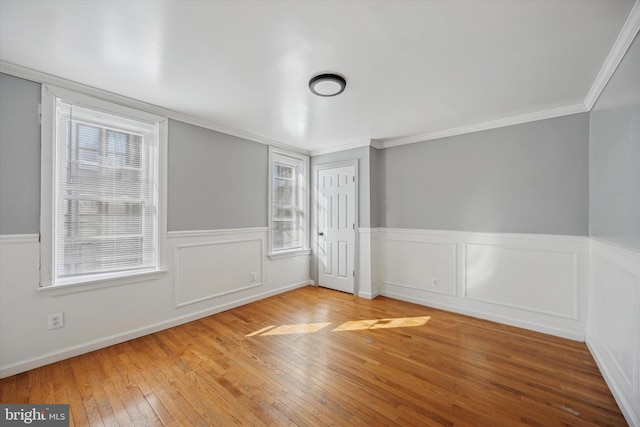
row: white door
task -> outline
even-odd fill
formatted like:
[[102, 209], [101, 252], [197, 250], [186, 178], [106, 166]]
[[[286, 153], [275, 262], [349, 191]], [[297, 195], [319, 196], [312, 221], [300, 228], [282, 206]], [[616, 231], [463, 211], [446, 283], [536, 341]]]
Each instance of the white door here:
[[355, 217], [356, 213], [355, 198], [355, 165], [324, 169], [319, 169], [317, 178], [318, 210], [318, 273], [319, 285], [325, 287], [354, 294], [355, 272]]

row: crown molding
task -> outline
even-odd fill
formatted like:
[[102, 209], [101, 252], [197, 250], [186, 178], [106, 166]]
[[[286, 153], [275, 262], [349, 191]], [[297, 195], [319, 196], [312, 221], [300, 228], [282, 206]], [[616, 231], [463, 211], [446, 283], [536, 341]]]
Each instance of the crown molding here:
[[[397, 138], [370, 139], [370, 146], [378, 149], [382, 149], [425, 141], [443, 138], [492, 129], [559, 117], [591, 111], [597, 100], [622, 60], [633, 41], [640, 30], [640, 0], [636, 0], [628, 17], [592, 86], [583, 103], [498, 119], [454, 128], [450, 128]], [[346, 145], [333, 147], [329, 152], [342, 151], [353, 147]], [[311, 155], [318, 155], [314, 150]]]
[[613, 75], [640, 29], [640, 0], [636, 0], [634, 5], [613, 46], [584, 101], [584, 105], [590, 110], [592, 109], [602, 92]]
[[178, 121], [262, 144], [282, 148], [309, 156], [309, 151], [287, 144], [247, 132], [195, 117], [169, 109], [90, 86], [79, 83], [36, 70], [0, 60], [0, 72], [43, 84], [48, 84], [78, 92], [97, 98]]
[[316, 150], [312, 150], [309, 155], [312, 156], [316, 156], [333, 153], [362, 147], [371, 146], [373, 145], [373, 140], [369, 139], [364, 139], [353, 142], [339, 145], [338, 145], [323, 149]]
[[371, 139], [370, 141], [370, 145], [374, 148], [379, 150], [384, 149], [384, 145], [381, 140], [375, 139]]
[[487, 130], [542, 120], [581, 113], [590, 111], [585, 105], [581, 104], [574, 105], [518, 115], [495, 120], [482, 122], [464, 126], [434, 131], [400, 138], [382, 139], [378, 141], [382, 148], [387, 148], [431, 140], [454, 136]]
[[398, 138], [365, 139], [317, 150], [308, 150], [223, 125], [120, 95], [90, 86], [82, 84], [4, 61], [0, 61], [0, 72], [42, 83], [54, 85], [141, 110], [193, 125], [262, 144], [281, 148], [309, 156], [317, 156], [367, 146], [382, 149], [487, 130], [590, 111], [614, 73], [640, 29], [640, 0], [636, 0], [630, 13], [583, 103], [514, 116], [457, 127], [432, 131]]

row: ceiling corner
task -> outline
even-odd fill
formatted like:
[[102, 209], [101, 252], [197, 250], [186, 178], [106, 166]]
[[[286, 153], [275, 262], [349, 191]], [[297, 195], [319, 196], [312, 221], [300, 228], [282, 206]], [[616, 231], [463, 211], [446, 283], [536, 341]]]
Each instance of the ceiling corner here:
[[592, 108], [625, 55], [640, 29], [640, 0], [636, 0], [634, 5], [613, 46], [584, 101], [584, 104], [589, 112]]

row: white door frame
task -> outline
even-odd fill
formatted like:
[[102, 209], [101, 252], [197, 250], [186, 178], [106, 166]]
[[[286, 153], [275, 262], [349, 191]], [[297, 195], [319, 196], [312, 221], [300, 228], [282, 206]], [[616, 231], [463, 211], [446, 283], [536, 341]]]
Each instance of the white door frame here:
[[359, 283], [359, 214], [359, 181], [358, 158], [348, 160], [326, 163], [316, 164], [313, 168], [313, 175], [315, 180], [315, 184], [313, 190], [313, 207], [315, 214], [314, 228], [311, 232], [316, 255], [316, 273], [318, 280], [317, 286], [319, 283], [319, 258], [317, 255], [319, 252], [318, 230], [319, 222], [319, 206], [318, 201], [319, 187], [320, 183], [318, 177], [321, 170], [353, 166], [355, 179], [354, 186], [354, 222], [355, 226], [354, 235], [354, 267], [355, 271], [354, 284], [354, 295], [358, 295]]

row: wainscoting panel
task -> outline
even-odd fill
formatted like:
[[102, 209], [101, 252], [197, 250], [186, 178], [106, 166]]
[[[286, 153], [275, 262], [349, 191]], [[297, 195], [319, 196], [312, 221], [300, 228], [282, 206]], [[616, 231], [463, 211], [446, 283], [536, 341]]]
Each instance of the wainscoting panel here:
[[593, 332], [601, 342], [619, 374], [629, 387], [633, 387], [633, 380], [635, 356], [629, 343], [633, 343], [636, 328], [635, 315], [637, 292], [637, 277], [598, 256], [594, 255], [591, 261], [594, 303], [592, 316]]
[[383, 248], [384, 258], [383, 262], [384, 278], [384, 283], [400, 287], [409, 288], [429, 292], [456, 296], [456, 244], [386, 239]]
[[[256, 228], [169, 232], [167, 238], [165, 271], [146, 278], [116, 280], [106, 286], [87, 286], [60, 293], [38, 291], [40, 243], [37, 235], [0, 235], [0, 377], [4, 377], [168, 328], [309, 284], [309, 254], [304, 254], [273, 260], [266, 256], [267, 227]], [[65, 326], [54, 330], [47, 330], [47, 315], [64, 311]]]
[[577, 340], [584, 340], [586, 333], [586, 302], [588, 278], [588, 257], [589, 239], [585, 237], [546, 235], [462, 232], [458, 231], [391, 229], [380, 229], [381, 294], [387, 296], [483, 318]]
[[623, 413], [630, 425], [640, 427], [640, 254], [592, 238], [590, 259], [589, 316], [587, 335], [587, 343]]
[[176, 246], [175, 276], [176, 298], [176, 307], [180, 307], [223, 295], [262, 285], [263, 269], [262, 263], [264, 239], [249, 239], [243, 240], [212, 242]]
[[521, 247], [511, 247], [489, 244], [465, 244], [464, 269], [466, 273], [464, 279], [465, 297], [491, 303], [498, 304], [520, 309], [573, 319], [578, 319], [577, 305], [578, 293], [577, 254], [570, 252], [559, 252], [547, 250], [528, 250]]

